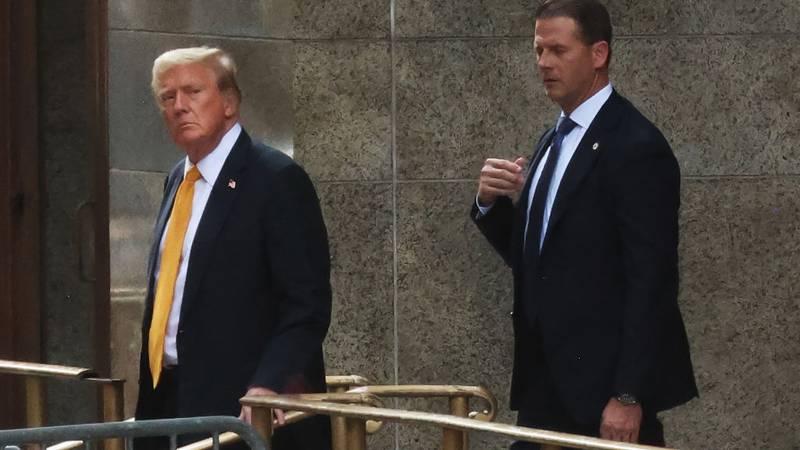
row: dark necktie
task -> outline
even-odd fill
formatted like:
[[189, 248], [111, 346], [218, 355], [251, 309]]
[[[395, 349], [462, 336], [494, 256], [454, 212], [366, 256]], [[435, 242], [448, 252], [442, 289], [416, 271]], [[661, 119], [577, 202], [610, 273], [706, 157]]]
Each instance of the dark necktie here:
[[540, 248], [539, 244], [542, 233], [544, 211], [554, 172], [556, 166], [560, 155], [561, 148], [564, 137], [572, 131], [577, 124], [568, 117], [561, 117], [557, 125], [555, 135], [544, 167], [541, 173], [534, 191], [528, 219], [527, 231], [525, 243], [525, 253], [526, 257], [538, 255]]

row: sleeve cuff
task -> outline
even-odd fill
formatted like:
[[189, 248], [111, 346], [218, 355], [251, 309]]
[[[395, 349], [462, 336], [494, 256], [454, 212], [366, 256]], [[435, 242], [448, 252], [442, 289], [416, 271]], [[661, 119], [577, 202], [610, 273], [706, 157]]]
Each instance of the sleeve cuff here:
[[494, 204], [494, 203], [491, 204], [487, 206], [482, 206], [479, 201], [476, 193], [475, 202], [475, 203], [478, 209], [478, 217], [476, 218], [480, 218], [486, 215], [490, 211]]

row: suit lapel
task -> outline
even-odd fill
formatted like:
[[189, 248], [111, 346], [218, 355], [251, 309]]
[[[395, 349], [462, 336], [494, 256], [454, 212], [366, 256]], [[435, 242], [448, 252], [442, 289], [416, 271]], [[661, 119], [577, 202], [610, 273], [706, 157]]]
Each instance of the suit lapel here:
[[[246, 163], [252, 144], [248, 135], [243, 129], [225, 162], [215, 182], [206, 205], [193, 241], [184, 289], [180, 316], [182, 321], [186, 313], [190, 309], [195, 298], [205, 271], [212, 256], [217, 237], [228, 217], [230, 209], [243, 186], [240, 180], [241, 173], [246, 167]], [[240, 186], [228, 185], [231, 181], [237, 182]]]
[[614, 91], [600, 110], [579, 144], [568, 166], [559, 186], [550, 216], [543, 247], [542, 253], [547, 245], [547, 241], [551, 233], [555, 228], [569, 206], [571, 198], [593, 167], [598, 156], [606, 147], [605, 143], [611, 130], [617, 125], [621, 114], [622, 98]]

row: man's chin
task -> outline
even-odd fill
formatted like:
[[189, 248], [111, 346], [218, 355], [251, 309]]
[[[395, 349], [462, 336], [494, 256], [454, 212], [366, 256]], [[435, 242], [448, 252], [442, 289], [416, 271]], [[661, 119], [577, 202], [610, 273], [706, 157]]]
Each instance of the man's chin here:
[[177, 145], [183, 147], [192, 145], [201, 139], [201, 136], [197, 133], [188, 129], [183, 131], [179, 131], [175, 136], [174, 134], [173, 139]]
[[544, 86], [544, 90], [547, 97], [551, 99], [554, 102], [558, 103], [558, 98], [560, 98], [555, 88], [549, 88], [546, 86]]

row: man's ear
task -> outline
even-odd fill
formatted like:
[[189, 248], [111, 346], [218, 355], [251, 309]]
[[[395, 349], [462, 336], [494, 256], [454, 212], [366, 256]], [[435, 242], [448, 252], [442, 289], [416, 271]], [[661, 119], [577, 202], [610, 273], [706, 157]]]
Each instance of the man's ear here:
[[223, 95], [224, 109], [225, 117], [230, 118], [234, 117], [238, 114], [239, 102], [235, 95], [230, 92], [224, 92]]
[[609, 55], [609, 46], [608, 42], [604, 41], [599, 41], [591, 45], [592, 49], [591, 48], [593, 63], [593, 67], [597, 70], [601, 69], [607, 66]]

